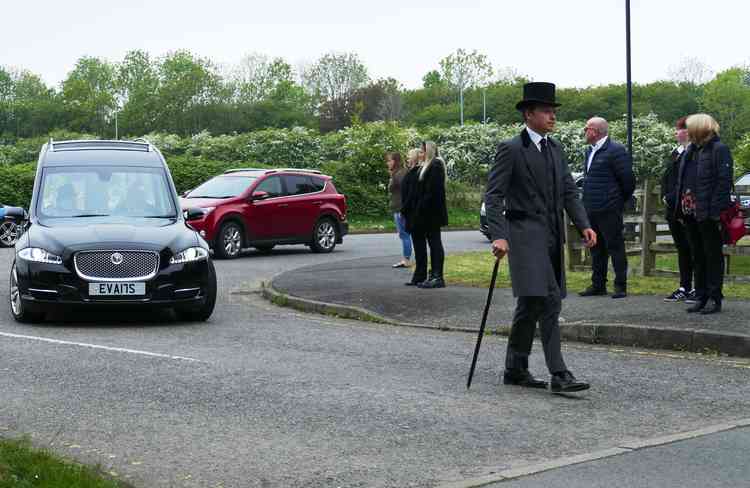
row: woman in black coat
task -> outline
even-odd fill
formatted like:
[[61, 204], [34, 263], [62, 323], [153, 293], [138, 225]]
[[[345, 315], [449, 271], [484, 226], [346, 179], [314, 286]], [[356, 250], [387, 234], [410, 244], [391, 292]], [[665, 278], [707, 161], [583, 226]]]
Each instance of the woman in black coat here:
[[733, 172], [733, 161], [729, 148], [719, 140], [719, 124], [708, 114], [696, 114], [688, 117], [686, 124], [691, 144], [685, 152], [680, 165], [678, 181], [678, 189], [675, 196], [677, 217], [684, 222], [694, 261], [694, 285], [696, 293], [696, 303], [687, 310], [690, 313], [710, 314], [720, 312], [723, 298], [722, 291], [724, 270], [723, 243], [720, 214], [731, 205], [730, 196]]
[[[445, 189], [446, 183], [446, 167], [444, 161], [439, 158], [437, 147], [433, 141], [423, 143], [424, 162], [416, 171], [412, 171], [405, 177], [403, 185], [407, 226], [411, 233], [414, 247], [416, 264], [412, 280], [406, 284], [428, 289], [446, 287], [443, 276], [444, 250], [441, 238], [441, 227], [448, 224], [448, 218]], [[429, 277], [427, 273], [427, 245], [430, 249], [431, 267]]]

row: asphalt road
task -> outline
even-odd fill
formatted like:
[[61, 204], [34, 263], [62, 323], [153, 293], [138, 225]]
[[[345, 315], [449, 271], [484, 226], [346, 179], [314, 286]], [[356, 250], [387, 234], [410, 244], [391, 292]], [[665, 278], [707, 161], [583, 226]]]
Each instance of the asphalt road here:
[[[171, 316], [62, 316], [36, 326], [15, 324], [6, 308], [0, 314], [0, 436], [29, 435], [34, 442], [88, 463], [97, 464], [140, 487], [428, 487], [490, 473], [514, 465], [604, 449], [628, 439], [639, 439], [695, 429], [703, 425], [750, 417], [750, 363], [694, 355], [568, 344], [565, 358], [576, 374], [592, 381], [592, 390], [574, 399], [499, 385], [497, 376], [505, 345], [503, 338], [486, 337], [472, 388], [468, 393], [464, 386], [475, 338], [467, 334], [391, 327], [302, 314], [273, 306], [254, 293], [240, 293], [279, 272], [314, 263], [398, 253], [395, 235], [349, 236], [333, 255], [313, 255], [304, 248], [287, 248], [266, 256], [250, 253], [239, 260], [216, 262], [221, 290], [215, 314], [208, 323], [175, 322]], [[487, 243], [477, 232], [447, 234], [447, 250], [487, 249]], [[0, 277], [7, 276], [12, 253], [0, 251]], [[531, 368], [541, 376], [544, 369], [541, 354], [534, 354]], [[7, 281], [3, 277], [0, 295], [7, 296]]]

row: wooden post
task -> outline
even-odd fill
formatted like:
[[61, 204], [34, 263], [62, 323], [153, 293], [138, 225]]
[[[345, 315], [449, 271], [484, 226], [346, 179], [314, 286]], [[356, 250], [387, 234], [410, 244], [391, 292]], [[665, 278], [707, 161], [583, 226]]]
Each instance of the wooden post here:
[[580, 248], [576, 245], [580, 239], [579, 234], [573, 223], [570, 220], [567, 214], [565, 214], [565, 235], [567, 251], [568, 265], [568, 270], [573, 271], [583, 264]]
[[655, 267], [656, 255], [651, 249], [651, 245], [656, 239], [656, 232], [657, 228], [656, 223], [652, 222], [652, 218], [658, 209], [658, 195], [654, 194], [654, 184], [648, 179], [644, 181], [642, 203], [642, 221], [640, 226], [641, 242], [641, 272], [642, 276], [651, 276]]

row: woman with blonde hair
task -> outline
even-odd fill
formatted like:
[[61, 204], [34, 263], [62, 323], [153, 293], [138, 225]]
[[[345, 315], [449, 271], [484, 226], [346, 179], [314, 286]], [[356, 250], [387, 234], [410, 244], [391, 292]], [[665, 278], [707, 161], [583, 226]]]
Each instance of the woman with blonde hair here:
[[[416, 181], [415, 190], [411, 199], [411, 220], [410, 224], [416, 262], [415, 270], [410, 284], [427, 289], [446, 287], [443, 276], [444, 256], [444, 250], [441, 238], [441, 227], [448, 225], [448, 216], [445, 189], [446, 181], [446, 163], [439, 157], [438, 148], [433, 141], [422, 142], [423, 163], [416, 174]], [[427, 273], [427, 248], [429, 244], [431, 267], [429, 277]]]
[[405, 226], [404, 219], [401, 213], [402, 207], [402, 181], [407, 172], [407, 168], [402, 167], [401, 154], [397, 152], [389, 152], [386, 156], [386, 162], [390, 177], [388, 187], [390, 198], [390, 209], [393, 215], [396, 226], [397, 232], [402, 244], [402, 259], [391, 267], [396, 268], [402, 268], [411, 266], [412, 243], [410, 234], [406, 231]]
[[696, 302], [686, 311], [690, 313], [713, 314], [721, 311], [723, 295], [722, 291], [724, 270], [723, 243], [720, 213], [731, 205], [730, 196], [733, 172], [733, 161], [729, 148], [719, 139], [719, 124], [708, 114], [693, 114], [686, 119], [686, 126], [691, 144], [683, 154], [679, 172], [675, 206], [677, 218], [684, 222], [694, 261], [694, 283]]

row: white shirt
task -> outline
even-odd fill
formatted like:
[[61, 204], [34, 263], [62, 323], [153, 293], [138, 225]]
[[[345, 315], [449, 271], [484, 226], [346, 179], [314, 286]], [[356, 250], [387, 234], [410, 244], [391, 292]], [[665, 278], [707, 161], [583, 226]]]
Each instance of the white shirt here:
[[592, 150], [589, 156], [587, 163], [587, 167], [586, 171], [588, 172], [589, 170], [595, 154], [601, 148], [608, 138], [608, 136], [605, 136], [600, 139], [592, 146]]
[[526, 130], [532, 141], [540, 152], [541, 152], [541, 140], [546, 140], [547, 139], [546, 135], [544, 136], [543, 136], [527, 126], [526, 125]]
[[676, 147], [676, 150], [680, 156], [685, 150], [685, 146], [684, 146], [681, 144]]

